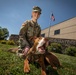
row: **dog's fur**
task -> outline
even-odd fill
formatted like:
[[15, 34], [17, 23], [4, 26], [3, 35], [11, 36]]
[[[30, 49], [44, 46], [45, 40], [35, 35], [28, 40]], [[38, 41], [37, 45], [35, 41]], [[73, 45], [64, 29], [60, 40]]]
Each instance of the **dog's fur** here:
[[[34, 40], [34, 44], [33, 47], [28, 51], [27, 55], [24, 61], [24, 72], [29, 72], [30, 71], [29, 62], [28, 58], [31, 58], [29, 56], [32, 56], [35, 57], [39, 55], [40, 56], [33, 60], [38, 62], [40, 65], [41, 66], [41, 75], [48, 75], [46, 74], [46, 68], [48, 65], [51, 65], [53, 69], [57, 69], [57, 67], [60, 67], [61, 65], [58, 59], [54, 54], [45, 50], [44, 48], [46, 48], [47, 40], [45, 38], [39, 37], [39, 38], [37, 38]], [[38, 49], [40, 49], [40, 46], [42, 49], [45, 50], [43, 53], [40, 53], [40, 54], [36, 54], [37, 52], [36, 52]], [[43, 49], [43, 45], [45, 45]], [[39, 48], [38, 48], [39, 47]], [[47, 62], [47, 63], [46, 63]], [[47, 64], [48, 63], [48, 64]]]

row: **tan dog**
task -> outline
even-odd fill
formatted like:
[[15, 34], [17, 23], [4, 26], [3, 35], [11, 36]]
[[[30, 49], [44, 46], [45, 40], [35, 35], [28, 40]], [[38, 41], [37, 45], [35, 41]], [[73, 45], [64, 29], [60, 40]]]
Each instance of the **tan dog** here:
[[14, 53], [18, 56], [21, 57], [23, 57], [22, 50], [21, 50], [17, 47], [15, 48], [11, 48], [7, 51], [9, 52]]
[[[41, 75], [47, 75], [46, 72], [46, 67], [49, 65], [50, 65], [54, 68], [52, 69], [57, 69], [58, 66], [61, 66], [59, 61], [57, 57], [52, 53], [51, 52], [47, 52], [45, 48], [46, 48], [47, 43], [47, 39], [42, 37], [38, 37], [40, 38], [36, 38], [34, 41], [34, 44], [32, 48], [28, 51], [26, 58], [24, 62], [24, 72], [29, 72], [30, 70], [29, 63], [29, 59], [28, 61], [29, 56], [33, 57], [32, 56], [35, 58], [34, 61], [36, 61], [40, 64], [41, 68]], [[47, 62], [48, 64], [44, 63]], [[38, 58], [36, 58], [36, 57], [37, 57]]]
[[13, 53], [18, 53], [18, 48], [11, 48], [7, 51]]

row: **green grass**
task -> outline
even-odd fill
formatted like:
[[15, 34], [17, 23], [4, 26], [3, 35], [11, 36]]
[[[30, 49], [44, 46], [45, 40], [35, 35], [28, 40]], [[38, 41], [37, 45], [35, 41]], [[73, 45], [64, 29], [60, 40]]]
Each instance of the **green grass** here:
[[[24, 61], [23, 59], [18, 57], [16, 54], [10, 53], [7, 51], [9, 48], [16, 47], [14, 46], [2, 44], [0, 44], [0, 75], [40, 75], [40, 68], [35, 68], [37, 67], [33, 64], [30, 64], [30, 66], [31, 70], [29, 74], [25, 74], [23, 71], [23, 67]], [[48, 66], [49, 72], [52, 73], [47, 75], [76, 75], [76, 57], [74, 57], [66, 55], [55, 53], [56, 57], [57, 56], [63, 67], [64, 68], [61, 68], [56, 71], [52, 69], [49, 67]]]

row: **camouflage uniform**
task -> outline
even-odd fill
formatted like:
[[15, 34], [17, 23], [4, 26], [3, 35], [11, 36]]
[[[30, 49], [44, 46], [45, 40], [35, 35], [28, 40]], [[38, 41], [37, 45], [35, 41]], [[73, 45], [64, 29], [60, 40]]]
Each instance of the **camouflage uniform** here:
[[32, 47], [33, 43], [32, 39], [31, 38], [35, 37], [39, 37], [41, 33], [41, 29], [37, 22], [35, 23], [34, 21], [30, 20], [27, 21], [23, 23], [19, 33], [19, 37], [21, 49], [22, 49], [27, 46]]

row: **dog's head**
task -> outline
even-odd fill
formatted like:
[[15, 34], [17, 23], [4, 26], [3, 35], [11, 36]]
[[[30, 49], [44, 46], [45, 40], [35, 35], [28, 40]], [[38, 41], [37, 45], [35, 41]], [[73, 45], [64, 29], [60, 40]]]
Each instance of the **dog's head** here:
[[34, 45], [36, 50], [35, 53], [42, 54], [44, 54], [46, 50], [45, 49], [47, 45], [48, 41], [46, 38], [42, 37], [39, 37], [34, 40]]

